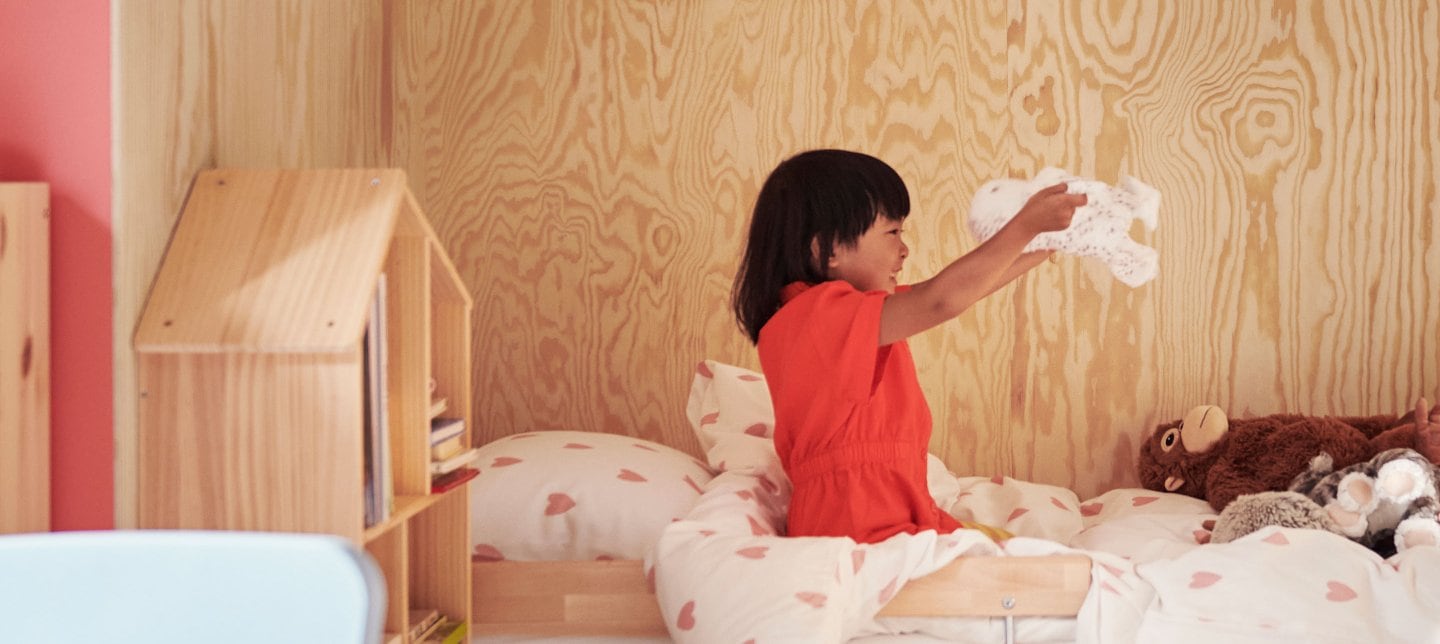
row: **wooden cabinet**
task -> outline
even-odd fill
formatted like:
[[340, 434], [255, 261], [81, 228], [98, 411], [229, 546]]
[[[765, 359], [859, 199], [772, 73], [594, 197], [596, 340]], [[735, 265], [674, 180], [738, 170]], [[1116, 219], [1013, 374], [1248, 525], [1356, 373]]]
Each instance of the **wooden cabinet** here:
[[[470, 444], [470, 297], [398, 170], [219, 170], [198, 174], [154, 282], [135, 335], [139, 397], [139, 523], [144, 528], [224, 529], [335, 533], [361, 543], [384, 570], [389, 600], [386, 631], [405, 634], [410, 609], [435, 608], [449, 618], [470, 621], [468, 485], [440, 494], [430, 494], [429, 404], [433, 395], [446, 397], [449, 415], [464, 417]], [[395, 503], [388, 519], [365, 526], [366, 332], [378, 284], [384, 290], [386, 422]]]
[[0, 533], [43, 532], [50, 530], [50, 456], [49, 191], [47, 183], [0, 183]]

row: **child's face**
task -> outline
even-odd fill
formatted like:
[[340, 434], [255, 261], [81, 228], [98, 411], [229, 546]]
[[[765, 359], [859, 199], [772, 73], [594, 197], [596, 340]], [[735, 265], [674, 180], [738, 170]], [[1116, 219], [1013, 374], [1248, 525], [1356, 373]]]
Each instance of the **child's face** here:
[[909, 248], [902, 239], [902, 221], [886, 218], [882, 212], [867, 231], [858, 238], [854, 245], [836, 245], [826, 273], [830, 279], [843, 279], [860, 291], [884, 291], [893, 293], [897, 283], [897, 275], [908, 255]]

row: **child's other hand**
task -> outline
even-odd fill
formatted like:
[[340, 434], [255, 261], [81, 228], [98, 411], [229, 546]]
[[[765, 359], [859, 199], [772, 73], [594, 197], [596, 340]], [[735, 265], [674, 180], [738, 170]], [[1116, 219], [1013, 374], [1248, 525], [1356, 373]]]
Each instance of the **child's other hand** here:
[[1089, 201], [1085, 194], [1071, 194], [1066, 192], [1068, 186], [1064, 183], [1059, 183], [1045, 188], [1033, 194], [1012, 221], [1032, 236], [1048, 232], [1064, 230], [1070, 225], [1076, 208], [1083, 206]]

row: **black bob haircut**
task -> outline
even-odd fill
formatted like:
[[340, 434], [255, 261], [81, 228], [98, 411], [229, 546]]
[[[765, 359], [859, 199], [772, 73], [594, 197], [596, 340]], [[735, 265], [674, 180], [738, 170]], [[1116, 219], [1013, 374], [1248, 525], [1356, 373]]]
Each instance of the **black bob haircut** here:
[[819, 283], [826, 280], [826, 269], [837, 245], [854, 245], [882, 213], [888, 220], [903, 221], [909, 214], [910, 202], [907, 188], [898, 173], [886, 163], [870, 155], [846, 150], [821, 149], [803, 152], [781, 162], [764, 182], [755, 204], [745, 249], [732, 289], [732, 306], [738, 324], [752, 342], [758, 342], [760, 330], [780, 307], [780, 291], [791, 282]]

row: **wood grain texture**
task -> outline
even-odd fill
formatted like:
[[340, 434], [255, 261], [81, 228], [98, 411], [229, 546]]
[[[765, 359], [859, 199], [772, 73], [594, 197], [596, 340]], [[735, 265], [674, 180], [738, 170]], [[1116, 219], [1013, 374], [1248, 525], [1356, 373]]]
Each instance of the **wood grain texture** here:
[[175, 222], [197, 170], [216, 167], [372, 167], [380, 157], [380, 80], [384, 33], [380, 1], [234, 0], [117, 0], [114, 21], [115, 182], [113, 214], [115, 301], [114, 343], [116, 450], [116, 527], [134, 527], [136, 518], [136, 386], [132, 335]]
[[[406, 188], [404, 173], [391, 169], [330, 169], [299, 173], [270, 170], [208, 170], [198, 173], [185, 209], [192, 214], [178, 222], [167, 251], [167, 260], [155, 277], [146, 308], [136, 328], [134, 345], [139, 351], [255, 352], [346, 351], [363, 339], [378, 275], [387, 255]], [[423, 281], [407, 291], [423, 302], [424, 274], [417, 270], [403, 272]], [[352, 276], [344, 280], [331, 279], [336, 275]]]
[[914, 204], [906, 279], [921, 280], [975, 244], [962, 225], [970, 195], [985, 179], [1057, 165], [1109, 181], [1134, 173], [1164, 193], [1160, 229], [1138, 236], [1161, 251], [1161, 278], [1132, 291], [1091, 263], [1070, 258], [1043, 267], [912, 344], [937, 425], [932, 447], [958, 474], [1004, 474], [1073, 488], [1082, 495], [1135, 482], [1133, 455], [1148, 429], [1200, 403], [1217, 403], [1237, 416], [1275, 412], [1364, 414], [1403, 410], [1419, 394], [1440, 392], [1440, 239], [1436, 238], [1440, 80], [1440, 6], [1434, 0], [1347, 2], [1245, 0], [1240, 2], [1055, 1], [790, 3], [442, 3], [395, 0], [387, 5], [386, 120], [380, 143], [387, 162], [402, 167], [476, 300], [474, 377], [477, 442], [526, 429], [565, 428], [624, 433], [695, 450], [682, 410], [694, 363], [709, 357], [754, 368], [754, 352], [735, 328], [726, 303], [754, 195], [773, 164], [800, 149], [827, 146], [863, 149], [893, 163], [908, 182]]
[[0, 534], [43, 532], [51, 530], [51, 491], [50, 476], [51, 436], [50, 189], [47, 183], [0, 182]]
[[139, 524], [146, 529], [219, 529], [332, 533], [360, 544], [363, 528], [363, 450], [358, 435], [362, 425], [361, 358], [358, 348], [344, 354], [306, 354], [140, 353], [139, 381], [144, 398], [139, 408], [141, 462]]
[[695, 450], [682, 410], [694, 363], [709, 357], [754, 368], [755, 354], [733, 325], [726, 301], [754, 196], [769, 169], [785, 155], [818, 145], [859, 148], [891, 161], [908, 181], [914, 203], [906, 279], [921, 280], [975, 243], [961, 226], [970, 194], [985, 179], [1057, 165], [1107, 180], [1134, 173], [1164, 192], [1161, 228], [1140, 238], [1161, 251], [1161, 278], [1132, 291], [1089, 262], [1067, 258], [1041, 268], [954, 321], [911, 340], [937, 424], [932, 447], [957, 474], [1008, 475], [1072, 487], [1082, 495], [1132, 483], [1135, 447], [1149, 428], [1200, 403], [1217, 403], [1237, 416], [1283, 411], [1360, 414], [1405, 409], [1418, 394], [1440, 394], [1440, 240], [1436, 239], [1440, 92], [1440, 4], [1434, 0], [1345, 2], [1247, 0], [1235, 3], [990, 0], [982, 3], [654, 3], [224, 2], [120, 2], [117, 17], [116, 334], [117, 526], [133, 511], [134, 399], [130, 331], [195, 169], [217, 165], [400, 165], [474, 298], [474, 442], [526, 429], [568, 428], [625, 433]]

